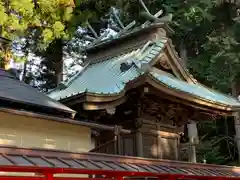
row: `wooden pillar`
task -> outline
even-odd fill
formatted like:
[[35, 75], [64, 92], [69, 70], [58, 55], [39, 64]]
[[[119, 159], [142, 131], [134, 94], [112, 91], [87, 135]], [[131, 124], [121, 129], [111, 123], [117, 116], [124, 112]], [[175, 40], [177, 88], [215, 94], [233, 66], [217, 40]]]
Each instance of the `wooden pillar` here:
[[189, 151], [188, 156], [189, 154], [189, 162], [195, 163], [197, 162], [196, 155], [196, 144], [198, 140], [197, 125], [195, 121], [189, 120], [189, 123], [187, 125], [188, 130], [189, 144]]
[[121, 130], [121, 126], [115, 126], [114, 135], [115, 144], [114, 142], [115, 146], [114, 147], [115, 149], [115, 154], [122, 155], [122, 151], [121, 136], [120, 134]]
[[136, 142], [137, 156], [139, 157], [143, 157], [143, 145], [142, 132], [138, 129], [136, 132]]
[[161, 141], [160, 126], [158, 122], [157, 124], [157, 149], [158, 153], [157, 151], [158, 155], [158, 158], [161, 159], [162, 159], [162, 150]]
[[235, 129], [236, 134], [235, 135], [235, 139], [237, 146], [239, 157], [238, 155], [238, 160], [240, 163], [240, 113], [238, 112], [234, 114]]

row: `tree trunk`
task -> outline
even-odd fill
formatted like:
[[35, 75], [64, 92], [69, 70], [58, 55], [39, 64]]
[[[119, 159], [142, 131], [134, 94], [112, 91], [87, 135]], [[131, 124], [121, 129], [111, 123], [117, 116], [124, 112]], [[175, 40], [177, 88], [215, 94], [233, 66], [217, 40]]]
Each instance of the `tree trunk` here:
[[36, 51], [36, 55], [42, 57], [41, 66], [46, 68], [45, 69], [45, 70], [40, 72], [40, 76], [38, 78], [41, 83], [42, 81], [42, 83], [39, 87], [44, 91], [46, 92], [55, 88], [56, 88], [63, 79], [63, 40], [61, 39], [56, 39], [52, 42], [51, 42], [45, 51]]
[[29, 39], [26, 39], [26, 43], [23, 51], [24, 53], [25, 58], [26, 56], [26, 62], [25, 60], [23, 70], [22, 81], [24, 81], [25, 83], [26, 78], [27, 68], [28, 60], [29, 52], [29, 48], [30, 44], [29, 43]]
[[26, 73], [27, 69], [26, 71], [27, 68], [27, 64], [28, 62], [27, 59], [25, 63], [24, 61], [23, 73], [22, 77], [22, 81], [26, 82], [25, 81], [26, 77]]
[[180, 56], [182, 65], [186, 68], [187, 66], [187, 60], [188, 60], [187, 56], [187, 52], [186, 45], [185, 46], [184, 42], [181, 42], [179, 49], [180, 47]]
[[55, 73], [56, 79], [56, 85], [60, 85], [59, 84], [63, 79], [63, 43], [62, 39], [57, 39], [55, 45], [55, 71], [56, 75]]

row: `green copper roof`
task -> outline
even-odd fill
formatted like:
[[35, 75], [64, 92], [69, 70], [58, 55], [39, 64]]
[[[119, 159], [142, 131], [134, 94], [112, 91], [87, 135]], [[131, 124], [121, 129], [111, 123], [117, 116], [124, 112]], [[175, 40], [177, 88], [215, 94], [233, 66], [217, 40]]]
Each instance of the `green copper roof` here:
[[240, 106], [240, 101], [230, 96], [228, 96], [210, 89], [206, 88], [199, 84], [190, 84], [186, 82], [180, 80], [166, 73], [162, 72], [150, 72], [150, 73], [154, 78], [167, 86], [172, 88], [181, 92], [187, 93], [198, 97], [209, 101], [216, 102], [226, 105], [235, 106]]
[[[145, 72], [141, 68], [142, 63], [148, 63], [158, 55], [163, 47], [165, 42], [168, 40], [162, 39], [157, 43], [151, 44], [153, 43], [147, 43], [144, 48], [137, 49], [115, 57], [87, 66], [83, 71], [78, 73], [75, 77], [70, 80], [69, 82], [65, 83], [67, 87], [65, 89], [57, 88], [48, 95], [51, 97], [58, 100], [86, 92], [100, 94], [113, 94], [120, 93], [124, 88], [127, 82], [131, 81], [139, 76]], [[128, 64], [129, 67], [130, 68], [124, 71], [121, 71], [121, 67], [124, 63]]]
[[142, 48], [136, 49], [118, 56], [107, 59], [97, 63], [93, 63], [86, 67], [74, 77], [67, 82], [50, 93], [49, 96], [53, 98], [58, 100], [67, 98], [79, 94], [87, 92], [100, 95], [110, 95], [117, 94], [124, 90], [126, 83], [135, 79], [144, 74], [148, 74], [152, 76], [155, 80], [164, 85], [183, 93], [189, 94], [193, 96], [201, 98], [207, 101], [214, 102], [225, 105], [234, 106], [240, 106], [240, 102], [232, 97], [223, 94], [206, 88], [199, 84], [190, 84], [184, 81], [178, 79], [168, 74], [161, 71], [157, 71], [153, 68], [146, 68], [146, 64], [150, 65], [153, 60], [160, 54], [167, 40], [165, 37], [157, 42], [149, 42], [145, 44]]

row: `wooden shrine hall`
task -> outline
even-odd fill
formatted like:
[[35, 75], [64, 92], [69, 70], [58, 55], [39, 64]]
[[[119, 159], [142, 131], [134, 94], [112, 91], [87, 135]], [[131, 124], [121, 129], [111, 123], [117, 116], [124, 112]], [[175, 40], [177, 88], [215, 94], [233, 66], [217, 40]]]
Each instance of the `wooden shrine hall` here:
[[[88, 23], [88, 28], [92, 31], [93, 37], [87, 39], [94, 39], [85, 50], [87, 57], [83, 69], [67, 80], [59, 84], [57, 88], [48, 93], [49, 97], [56, 100], [68, 107], [71, 112], [76, 112], [70, 121], [66, 116], [61, 120], [76, 125], [87, 119], [87, 126], [89, 131], [75, 128], [64, 129], [65, 133], [76, 133], [79, 138], [78, 146], [86, 144], [86, 140], [81, 135], [87, 138], [91, 136], [94, 146], [87, 152], [78, 152], [81, 147], [65, 149], [71, 142], [63, 143], [65, 134], [59, 135], [58, 139], [62, 149], [14, 147], [0, 147], [0, 172], [25, 173], [29, 174], [10, 176], [0, 175], [0, 179], [11, 180], [17, 179], [24, 180], [93, 180], [114, 179], [118, 180], [129, 179], [196, 180], [208, 180], [213, 179], [220, 180], [240, 179], [240, 167], [223, 166], [197, 163], [194, 145], [198, 142], [196, 123], [200, 121], [209, 121], [218, 116], [232, 116], [240, 110], [240, 102], [233, 97], [215, 91], [199, 83], [182, 65], [169, 36], [173, 32], [167, 23], [170, 16], [158, 17], [162, 15], [161, 11], [153, 15], [148, 12], [144, 16], [147, 20], [144, 24], [135, 27], [135, 20], [126, 26], [118, 21], [120, 31], [114, 36], [107, 38], [99, 37]], [[188, 125], [188, 135], [190, 140], [189, 157], [189, 162], [183, 161], [179, 152], [180, 140], [180, 134], [184, 125]], [[70, 136], [76, 142], [76, 137]]]
[[[172, 32], [166, 24], [162, 23], [153, 23], [144, 27], [140, 26], [124, 32], [118, 36], [112, 39], [104, 41], [87, 49], [88, 58], [85, 63], [86, 65], [83, 69], [66, 82], [62, 82], [58, 87], [49, 93], [50, 97], [59, 101], [77, 112], [76, 118], [83, 119], [88, 119], [96, 123], [115, 126], [116, 125], [120, 128], [131, 130], [131, 134], [119, 134], [116, 129], [115, 134], [103, 131], [94, 131], [93, 138], [95, 141], [95, 147], [91, 152], [143, 157], [148, 158], [175, 160], [181, 160], [179, 153], [179, 134], [182, 133], [182, 127], [187, 124], [194, 129], [190, 131], [190, 139], [193, 144], [198, 142], [196, 127], [197, 121], [211, 120], [218, 116], [232, 115], [236, 112], [240, 110], [240, 102], [234, 98], [215, 91], [201, 84], [195, 79], [190, 74], [181, 64], [178, 56], [170, 40], [167, 35]], [[190, 162], [196, 162], [195, 156], [192, 156]]]

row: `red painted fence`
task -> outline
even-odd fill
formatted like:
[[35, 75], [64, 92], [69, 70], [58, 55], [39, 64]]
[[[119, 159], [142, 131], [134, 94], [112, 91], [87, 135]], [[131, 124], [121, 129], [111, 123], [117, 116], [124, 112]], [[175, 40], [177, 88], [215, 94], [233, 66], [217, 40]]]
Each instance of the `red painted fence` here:
[[[144, 178], [145, 177], [149, 177], [164, 180], [219, 180], [225, 180], [236, 179], [240, 180], [240, 178], [234, 177], [215, 177], [186, 175], [170, 174], [162, 174], [147, 172], [130, 172], [99, 170], [85, 170], [73, 168], [46, 168], [38, 167], [16, 166], [7, 166], [3, 167], [4, 166], [0, 167], [0, 171], [8, 173], [12, 172], [23, 173], [34, 173], [37, 175], [33, 176], [0, 176], [0, 180], [108, 180], [121, 180], [125, 179], [129, 180], [132, 178], [136, 179], [138, 177]], [[68, 175], [82, 174], [89, 175], [89, 178], [66, 177], [54, 177], [55, 174], [70, 174]], [[92, 175], [102, 176], [104, 178], [90, 178], [91, 174]]]

